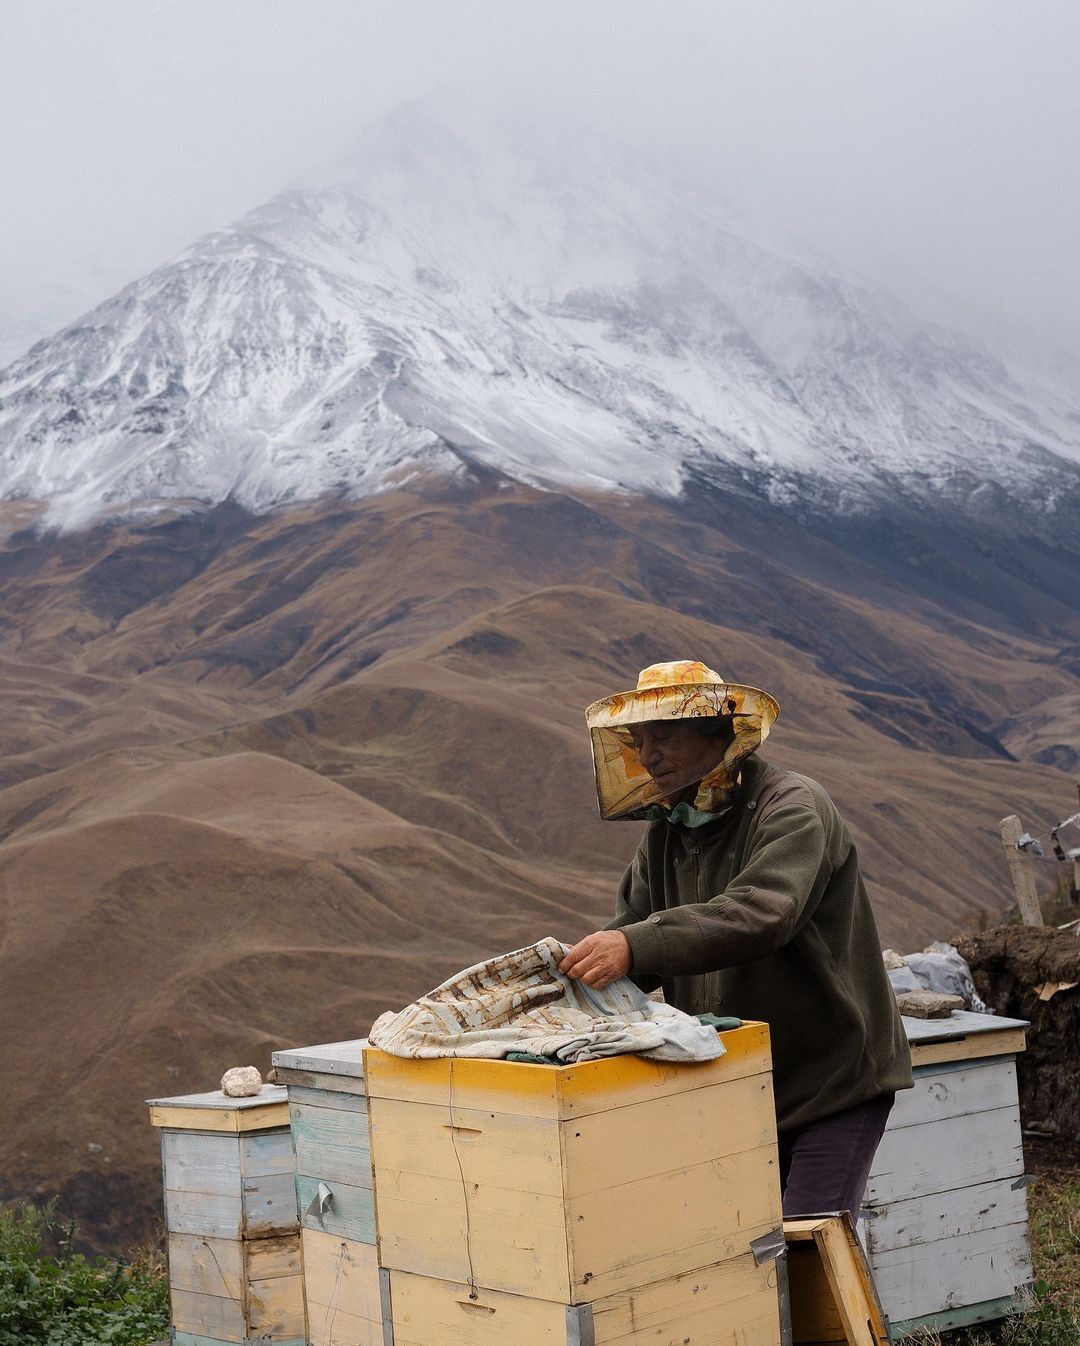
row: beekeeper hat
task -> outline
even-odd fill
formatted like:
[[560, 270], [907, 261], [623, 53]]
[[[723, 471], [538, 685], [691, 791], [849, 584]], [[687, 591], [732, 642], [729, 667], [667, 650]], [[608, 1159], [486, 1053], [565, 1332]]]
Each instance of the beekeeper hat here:
[[586, 718], [590, 733], [600, 813], [605, 820], [645, 818], [651, 806], [663, 803], [664, 796], [643, 764], [629, 728], [642, 723], [706, 717], [724, 717], [730, 721], [732, 734], [721, 759], [700, 782], [693, 807], [710, 813], [726, 806], [738, 777], [738, 765], [765, 740], [780, 710], [775, 698], [757, 688], [731, 683], [700, 661], [683, 660], [652, 665], [640, 672], [635, 689], [603, 698], [587, 707]]

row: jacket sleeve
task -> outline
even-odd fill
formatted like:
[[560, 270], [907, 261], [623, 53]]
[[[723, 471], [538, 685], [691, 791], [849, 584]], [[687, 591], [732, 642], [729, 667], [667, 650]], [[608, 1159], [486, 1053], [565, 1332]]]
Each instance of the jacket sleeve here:
[[[704, 902], [673, 907], [644, 916], [641, 903], [624, 902], [619, 911], [628, 913], [620, 925], [630, 944], [635, 975], [649, 974], [668, 976], [699, 974], [760, 959], [775, 951], [793, 937], [803, 914], [814, 907], [832, 874], [824, 823], [815, 809], [803, 804], [782, 806], [760, 819], [744, 866], [723, 892]], [[627, 899], [634, 897], [633, 881]]]
[[[604, 929], [620, 929], [647, 921], [651, 911], [645, 843], [643, 838], [631, 863], [627, 868], [618, 887], [616, 898], [616, 914]], [[628, 975], [631, 980], [647, 993], [658, 988], [661, 981], [660, 975], [639, 972], [635, 960]]]

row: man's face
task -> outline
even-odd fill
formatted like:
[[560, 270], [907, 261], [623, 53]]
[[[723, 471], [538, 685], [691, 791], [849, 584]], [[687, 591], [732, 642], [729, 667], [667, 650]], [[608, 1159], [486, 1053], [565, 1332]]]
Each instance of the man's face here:
[[707, 734], [696, 731], [684, 721], [654, 721], [632, 726], [629, 730], [630, 736], [639, 752], [641, 763], [649, 773], [664, 796], [670, 796], [699, 781], [720, 763], [726, 744], [726, 735], [722, 732]]

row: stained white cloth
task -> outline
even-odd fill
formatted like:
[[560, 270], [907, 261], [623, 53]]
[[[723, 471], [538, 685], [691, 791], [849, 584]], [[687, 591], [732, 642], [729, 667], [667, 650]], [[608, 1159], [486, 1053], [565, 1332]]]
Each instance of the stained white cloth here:
[[716, 1030], [671, 1006], [650, 999], [625, 976], [601, 991], [569, 978], [557, 968], [569, 947], [550, 937], [525, 948], [506, 953], [462, 971], [398, 1013], [383, 1013], [372, 1027], [368, 1042], [392, 1055], [416, 1058], [450, 1057], [501, 1058], [518, 1051], [555, 1058], [567, 1064], [634, 1052], [661, 1061], [682, 1062], [713, 1060], [725, 1052]]

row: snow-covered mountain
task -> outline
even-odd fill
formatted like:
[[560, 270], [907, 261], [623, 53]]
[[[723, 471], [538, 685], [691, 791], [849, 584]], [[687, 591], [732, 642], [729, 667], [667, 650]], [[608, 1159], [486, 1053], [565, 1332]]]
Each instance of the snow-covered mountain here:
[[0, 374], [0, 498], [44, 502], [46, 522], [65, 527], [164, 501], [237, 502], [256, 511], [333, 492], [364, 495], [421, 474], [455, 473], [479, 463], [529, 483], [677, 495], [688, 479], [713, 478], [783, 503], [858, 510], [886, 498], [942, 498], [988, 516], [1019, 498], [1046, 514], [1075, 505], [1080, 477], [1080, 390], [1063, 378], [1021, 378], [968, 339], [921, 322], [891, 298], [751, 229], [723, 203], [602, 142], [553, 130], [525, 133], [408, 105], [370, 128], [345, 159], [188, 250], [30, 351]]

